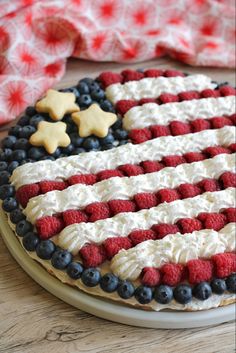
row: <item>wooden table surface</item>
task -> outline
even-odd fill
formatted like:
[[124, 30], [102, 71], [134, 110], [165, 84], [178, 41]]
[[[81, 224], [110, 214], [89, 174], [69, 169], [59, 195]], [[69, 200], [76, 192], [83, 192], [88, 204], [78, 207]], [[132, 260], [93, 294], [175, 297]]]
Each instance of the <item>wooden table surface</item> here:
[[[31, 279], [21, 268], [11, 256], [0, 237], [0, 262], [1, 266], [0, 277], [0, 353], [73, 353], [77, 352], [96, 353], [119, 353], [123, 352], [130, 353], [142, 353], [146, 351], [151, 352], [172, 353], [230, 353], [234, 352], [235, 344], [234, 340], [235, 326], [233, 322], [205, 328], [182, 330], [161, 330], [132, 327], [114, 323], [100, 319], [71, 307], [47, 292]], [[95, 63], [76, 60], [69, 60], [67, 67], [67, 71], [63, 79], [56, 87], [64, 87], [76, 83], [80, 77], [95, 75], [104, 70], [118, 70], [129, 66], [112, 63]], [[234, 83], [234, 74], [233, 70], [209, 68], [193, 68], [164, 58], [158, 60], [141, 63], [131, 66], [139, 68], [147, 67], [178, 68], [191, 73], [202, 73], [209, 74], [212, 78], [221, 82], [226, 81]], [[10, 125], [0, 127], [0, 140], [6, 135]]]

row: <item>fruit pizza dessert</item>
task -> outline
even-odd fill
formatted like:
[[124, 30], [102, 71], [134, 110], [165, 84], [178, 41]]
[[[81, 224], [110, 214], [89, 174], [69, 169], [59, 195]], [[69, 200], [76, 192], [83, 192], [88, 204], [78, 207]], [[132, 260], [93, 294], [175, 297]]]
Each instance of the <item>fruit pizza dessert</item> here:
[[84, 78], [75, 86], [57, 91], [52, 89], [32, 107], [28, 107], [24, 114], [2, 142], [2, 150], [0, 154], [0, 198], [9, 223], [26, 252], [24, 256], [29, 256], [39, 263], [62, 282], [94, 295], [143, 309], [159, 311], [164, 309], [197, 311], [225, 305], [235, 302], [236, 280], [235, 225], [236, 220], [235, 195], [236, 182], [235, 163], [236, 142], [235, 137], [235, 89], [226, 83], [218, 84], [203, 74], [188, 75], [178, 71], [152, 69], [148, 70], [125, 70], [120, 73], [103, 72], [96, 79]]

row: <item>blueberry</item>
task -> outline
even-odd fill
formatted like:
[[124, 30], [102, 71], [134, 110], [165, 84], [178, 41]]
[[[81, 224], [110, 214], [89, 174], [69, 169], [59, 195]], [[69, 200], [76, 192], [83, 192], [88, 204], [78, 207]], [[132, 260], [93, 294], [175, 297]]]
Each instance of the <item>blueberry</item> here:
[[111, 102], [107, 100], [102, 100], [104, 101], [100, 102], [100, 105], [101, 109], [107, 112], [114, 112], [114, 108]]
[[25, 220], [21, 220], [21, 221], [17, 223], [16, 227], [16, 231], [17, 235], [21, 237], [25, 235], [27, 233], [32, 231], [33, 229], [33, 228], [32, 224]]
[[114, 130], [122, 128], [122, 119], [120, 118], [118, 118], [116, 122], [112, 125], [112, 129]]
[[176, 301], [182, 304], [186, 304], [190, 302], [192, 299], [192, 290], [190, 286], [182, 284], [183, 285], [178, 285], [174, 290], [174, 297]]
[[82, 79], [79, 81], [79, 83], [84, 82], [87, 84], [90, 84], [94, 82], [94, 79], [93, 79], [89, 77], [86, 77]]
[[49, 260], [52, 256], [55, 250], [55, 246], [53, 242], [49, 240], [43, 240], [45, 241], [41, 241], [36, 247], [36, 252], [37, 256], [41, 258], [42, 259]]
[[77, 148], [73, 149], [73, 150], [71, 154], [72, 155], [77, 155], [81, 153], [84, 153], [85, 151], [85, 149], [81, 148]]
[[158, 303], [163, 304], [168, 304], [173, 298], [173, 291], [171, 287], [166, 285], [159, 285], [155, 290], [154, 294], [154, 298]]
[[87, 83], [90, 90], [91, 93], [92, 91], [100, 89], [100, 87], [98, 83], [93, 80], [89, 83], [90, 82]]
[[23, 220], [25, 220], [25, 216], [19, 208], [16, 208], [16, 209], [10, 212], [10, 221], [14, 224], [16, 224]]
[[61, 270], [66, 268], [72, 260], [72, 255], [69, 251], [61, 249], [59, 249], [54, 252], [51, 259], [51, 262], [54, 268], [61, 269]]
[[38, 160], [42, 158], [45, 154], [45, 150], [42, 148], [35, 147], [31, 147], [28, 152], [29, 159], [30, 158], [34, 160]]
[[103, 145], [112, 144], [114, 142], [114, 138], [112, 134], [110, 133], [108, 133], [108, 135], [106, 137], [102, 138], [99, 139], [100, 144]]
[[16, 161], [11, 161], [13, 162], [10, 162], [7, 169], [9, 173], [12, 173], [19, 165], [20, 164]]
[[9, 131], [9, 134], [14, 136], [18, 137], [20, 132], [22, 129], [22, 127], [18, 125], [14, 125], [16, 126], [11, 127]]
[[33, 116], [37, 113], [36, 109], [32, 106], [28, 106], [25, 111], [26, 115], [27, 115], [31, 117]]
[[17, 140], [15, 136], [12, 136], [11, 135], [7, 136], [7, 137], [3, 139], [2, 144], [3, 147], [6, 148], [13, 148], [14, 145], [16, 141]]
[[68, 146], [61, 149], [62, 153], [65, 153], [65, 155], [70, 155], [74, 148], [73, 144], [69, 144]]
[[12, 155], [12, 150], [8, 148], [6, 148], [1, 151], [3, 152], [0, 152], [0, 161], [6, 161], [10, 160], [10, 159]]
[[39, 114], [35, 114], [37, 115], [32, 116], [29, 122], [29, 124], [35, 128], [37, 128], [39, 122], [45, 120], [43, 116]]
[[80, 94], [82, 95], [83, 94], [88, 94], [89, 92], [89, 88], [86, 82], [79, 82], [77, 86], [78, 89]]
[[152, 298], [152, 289], [150, 287], [144, 286], [141, 285], [135, 289], [135, 293], [134, 294], [137, 301], [141, 304], [147, 304], [151, 302]]
[[70, 135], [71, 142], [74, 146], [75, 147], [80, 147], [84, 141], [84, 138], [81, 137], [77, 134], [79, 133], [73, 133], [71, 134]]
[[50, 160], [54, 161], [56, 159], [52, 156], [45, 156], [40, 159], [41, 160]]
[[28, 232], [23, 238], [23, 244], [24, 248], [28, 251], [35, 251], [37, 244], [38, 246], [39, 240], [38, 235], [33, 232]]
[[217, 294], [223, 294], [226, 290], [227, 289], [225, 281], [222, 279], [221, 279], [216, 278], [211, 281], [211, 287], [213, 292]]
[[4, 199], [2, 205], [3, 210], [7, 212], [11, 212], [13, 210], [17, 208], [18, 204], [15, 198], [9, 197], [8, 197]]
[[84, 147], [87, 151], [96, 150], [100, 147], [99, 140], [97, 138], [93, 137], [88, 137], [88, 139], [87, 137], [83, 143], [83, 149]]
[[8, 183], [9, 181], [9, 179], [10, 175], [8, 171], [2, 171], [0, 174], [0, 186]]
[[101, 278], [100, 282], [100, 286], [102, 290], [109, 293], [113, 292], [117, 289], [119, 282], [118, 277], [111, 273], [107, 273]]
[[5, 199], [10, 197], [13, 196], [15, 191], [13, 186], [8, 184], [4, 184], [0, 186], [0, 199], [4, 200]]
[[98, 88], [91, 91], [91, 98], [95, 100], [95, 101], [99, 101], [103, 99], [105, 97], [105, 93], [102, 89]]
[[103, 145], [101, 149], [102, 150], [108, 150], [113, 148], [115, 146], [112, 144], [105, 144], [107, 145]]
[[126, 144], [130, 141], [126, 140], [122, 140], [119, 142], [119, 146], [121, 146]]
[[83, 284], [84, 284], [89, 287], [93, 287], [97, 285], [99, 282], [101, 278], [101, 275], [98, 269], [94, 268], [88, 268], [83, 272], [81, 277]]
[[18, 125], [23, 126], [27, 125], [29, 122], [29, 116], [23, 116], [19, 119], [18, 124]]
[[12, 153], [11, 158], [12, 161], [16, 161], [20, 162], [26, 158], [27, 157], [26, 152], [25, 150], [17, 149], [16, 151], [15, 149]]
[[128, 281], [120, 281], [119, 286], [118, 284], [117, 292], [120, 297], [124, 299], [128, 299], [132, 297], [134, 293], [135, 289], [132, 283]]
[[87, 107], [92, 103], [92, 99], [91, 99], [90, 95], [86, 95], [84, 94], [80, 96], [77, 101], [80, 107]]
[[234, 293], [236, 293], [236, 273], [233, 274], [232, 274], [226, 279], [226, 283], [228, 291]]
[[212, 290], [210, 284], [206, 282], [202, 282], [194, 286], [193, 291], [193, 295], [198, 299], [203, 301], [208, 299], [212, 294]]
[[7, 169], [8, 165], [5, 161], [1, 161], [0, 164], [0, 172], [1, 172]]
[[30, 146], [29, 142], [28, 140], [24, 138], [21, 138], [17, 140], [15, 144], [14, 149], [18, 150], [17, 149], [27, 150]]
[[126, 130], [122, 129], [118, 129], [114, 131], [114, 135], [115, 139], [120, 140], [124, 140], [128, 138], [128, 132]]
[[80, 94], [79, 90], [75, 87], [70, 87], [68, 88], [60, 89], [60, 92], [63, 92], [74, 93], [74, 94], [77, 99], [80, 95]]
[[75, 279], [75, 280], [80, 278], [82, 273], [83, 273], [83, 267], [80, 263], [76, 262], [72, 262], [68, 265], [67, 269], [67, 273], [70, 278]]
[[23, 126], [23, 127], [19, 134], [19, 137], [24, 138], [28, 138], [36, 131], [35, 127], [30, 125], [25, 125], [27, 126]]
[[50, 154], [55, 158], [59, 158], [61, 153], [61, 152], [60, 148], [57, 148], [53, 154]]
[[32, 163], [35, 161], [29, 158], [25, 158], [27, 159], [21, 161], [20, 164], [21, 165], [23, 165], [27, 163]]

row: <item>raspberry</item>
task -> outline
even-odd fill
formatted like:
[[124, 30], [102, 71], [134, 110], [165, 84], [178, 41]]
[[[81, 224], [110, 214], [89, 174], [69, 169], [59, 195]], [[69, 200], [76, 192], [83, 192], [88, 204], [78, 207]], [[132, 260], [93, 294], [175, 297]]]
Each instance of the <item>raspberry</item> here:
[[83, 222], [87, 222], [88, 218], [86, 214], [82, 211], [78, 210], [67, 210], [62, 213], [62, 215], [65, 225], [67, 226], [71, 224], [79, 223]]
[[144, 73], [146, 78], [147, 77], [158, 77], [163, 76], [164, 72], [163, 70], [151, 69], [146, 70]]
[[37, 220], [35, 225], [40, 238], [43, 239], [47, 239], [59, 233], [64, 228], [64, 224], [62, 220], [60, 218], [53, 216], [46, 216]]
[[98, 220], [105, 219], [110, 217], [110, 213], [109, 208], [107, 203], [101, 202], [96, 202], [89, 205], [85, 208], [85, 211], [86, 213], [89, 218], [89, 222], [95, 222]]
[[230, 150], [226, 148], [219, 146], [215, 146], [211, 147], [208, 147], [203, 151], [207, 156], [212, 157], [213, 157], [220, 154], [225, 154], [223, 153], [229, 154], [230, 152]]
[[201, 92], [201, 97], [204, 98], [209, 98], [214, 97], [212, 98], [216, 97], [214, 98], [220, 97], [220, 92], [217, 90], [210, 89], [206, 89]]
[[181, 164], [186, 163], [186, 161], [184, 157], [183, 156], [175, 155], [171, 155], [164, 157], [162, 160], [162, 161], [165, 165], [167, 167], [176, 167], [176, 166]]
[[236, 89], [230, 86], [221, 86], [219, 89], [221, 96], [227, 96], [236, 95]]
[[223, 184], [224, 188], [232, 187], [236, 187], [236, 173], [228, 172], [226, 172], [221, 175], [220, 180]]
[[164, 93], [160, 95], [159, 98], [159, 99], [163, 104], [175, 102], [179, 102], [179, 98], [178, 95], [176, 95], [168, 93]]
[[236, 208], [229, 208], [225, 210], [224, 211], [225, 216], [226, 214], [227, 220], [229, 223], [232, 222], [236, 222]]
[[191, 133], [191, 128], [190, 124], [178, 121], [172, 121], [170, 124], [170, 126], [171, 132], [173, 136], [182, 135], [186, 134]]
[[96, 267], [103, 263], [106, 259], [106, 254], [104, 248], [95, 244], [89, 244], [82, 247], [79, 252], [81, 256], [83, 261], [83, 265], [88, 268], [91, 267]]
[[131, 176], [136, 176], [144, 173], [143, 169], [138, 165], [126, 164], [125, 165], [119, 166], [118, 169], [125, 174], [125, 175], [130, 177]]
[[167, 224], [163, 223], [161, 224], [157, 224], [152, 226], [152, 230], [156, 233], [156, 237], [157, 239], [161, 239], [165, 237], [166, 235], [170, 234], [174, 234], [180, 231], [177, 225], [173, 224]]
[[210, 122], [206, 120], [202, 119], [197, 119], [195, 120], [190, 123], [192, 128], [193, 132], [197, 132], [202, 131], [208, 129], [212, 128], [211, 127]]
[[92, 174], [78, 174], [80, 175], [75, 175], [71, 176], [68, 180], [69, 185], [79, 184], [94, 185], [92, 184], [96, 183], [96, 175]]
[[44, 194], [51, 191], [56, 190], [63, 190], [67, 187], [67, 183], [62, 181], [43, 181], [39, 183], [40, 189], [43, 194]]
[[205, 158], [204, 154], [200, 152], [189, 152], [185, 154], [183, 155], [185, 156], [183, 156], [187, 162], [187, 163], [191, 163], [204, 160]]
[[181, 218], [177, 223], [182, 234], [188, 233], [192, 233], [193, 231], [197, 231], [202, 229], [202, 223], [197, 219], [185, 218]]
[[177, 70], [173, 70], [169, 69], [171, 70], [166, 70], [164, 74], [165, 74], [166, 77], [175, 77], [179, 76], [183, 77], [185, 76], [183, 72]]
[[218, 191], [220, 190], [220, 186], [217, 180], [213, 179], [205, 179], [201, 181], [196, 185], [199, 187], [205, 192], [209, 192]]
[[134, 201], [139, 209], [148, 209], [156, 206], [157, 204], [157, 199], [154, 193], [139, 193], [134, 196]]
[[120, 171], [115, 169], [113, 170], [105, 170], [98, 173], [97, 176], [98, 181], [106, 180], [107, 179], [114, 177], [123, 177], [123, 173]]
[[156, 172], [164, 168], [164, 165], [162, 163], [154, 161], [145, 161], [141, 163], [141, 167], [143, 168], [145, 173], [151, 173]]
[[147, 240], [154, 240], [156, 237], [155, 232], [152, 230], [134, 230], [128, 236], [131, 241], [133, 246], [137, 246], [136, 245]]
[[129, 200], [112, 200], [108, 202], [109, 208], [110, 206], [110, 210], [112, 214], [113, 215], [114, 215], [125, 212], [135, 212], [136, 208], [136, 206], [134, 202]]
[[144, 74], [141, 72], [136, 71], [128, 69], [127, 70], [123, 70], [121, 73], [122, 77], [123, 75], [123, 80], [124, 82], [133, 81], [137, 81], [143, 78], [144, 78]]
[[157, 103], [157, 100], [154, 98], [143, 98], [139, 100], [138, 103], [140, 105], [142, 105], [150, 103]]
[[102, 84], [104, 88], [105, 88], [112, 84], [117, 83], [121, 83], [123, 78], [120, 74], [112, 72], [104, 72], [100, 74], [98, 78], [99, 80]]
[[152, 138], [156, 138], [158, 137], [171, 135], [171, 134], [170, 130], [168, 126], [160, 125], [152, 125], [154, 126], [150, 126], [150, 130], [152, 135]]
[[137, 102], [133, 100], [121, 100], [116, 103], [116, 109], [119, 114], [123, 115], [132, 108], [136, 106], [137, 106]]
[[160, 269], [162, 276], [162, 283], [167, 285], [174, 286], [175, 286], [181, 282], [183, 277], [184, 271], [184, 266], [180, 264], [173, 264], [169, 263], [162, 266], [162, 268]]
[[213, 117], [215, 118], [211, 118], [210, 120], [212, 127], [212, 128], [217, 129], [221, 128], [225, 126], [231, 126], [233, 125], [232, 121], [229, 118], [225, 117]]
[[36, 196], [39, 195], [40, 191], [40, 188], [38, 184], [28, 184], [30, 185], [25, 185], [20, 187], [16, 192], [16, 198], [23, 208], [25, 208], [28, 202], [31, 198]]
[[167, 202], [172, 202], [172, 201], [180, 199], [180, 196], [177, 190], [173, 189], [165, 188], [166, 189], [162, 189], [157, 192], [157, 197], [160, 203]]
[[227, 219], [225, 215], [224, 214], [214, 213], [202, 213], [198, 215], [198, 219], [203, 222], [204, 226], [202, 227], [205, 229], [212, 229], [216, 231], [218, 231], [223, 228], [226, 224], [227, 223]]
[[129, 137], [134, 144], [139, 144], [147, 141], [151, 139], [152, 137], [152, 135], [149, 129], [145, 128], [143, 129], [134, 129], [129, 132]]
[[201, 194], [201, 189], [197, 186], [192, 184], [186, 183], [182, 183], [184, 184], [179, 185], [179, 187], [177, 188], [183, 199], [187, 198], [191, 198], [196, 196], [200, 194]]
[[201, 98], [200, 97], [200, 94], [196, 91], [185, 91], [187, 92], [182, 92], [178, 94], [179, 100], [182, 101], [197, 99]]
[[232, 153], [235, 153], [236, 151], [236, 143], [233, 143], [229, 145], [229, 148]]
[[160, 278], [161, 278], [159, 270], [155, 268], [151, 267], [145, 267], [142, 272], [141, 277], [141, 282], [143, 285], [153, 287], [158, 285], [159, 283], [160, 285]]
[[227, 117], [232, 121], [233, 125], [236, 125], [236, 114], [233, 114]]
[[104, 247], [107, 255], [107, 258], [110, 259], [118, 253], [121, 249], [125, 249], [126, 250], [132, 247], [132, 245], [130, 239], [127, 237], [113, 237], [105, 240], [103, 244]]
[[189, 277], [189, 283], [192, 284], [197, 284], [204, 281], [210, 281], [213, 276], [213, 264], [211, 261], [207, 260], [194, 259], [189, 261], [188, 261], [187, 265]]
[[215, 266], [216, 272], [216, 276], [220, 278], [223, 278], [231, 274], [231, 273], [236, 271], [236, 254], [232, 253], [223, 253], [221, 254], [217, 254], [212, 256], [212, 258], [211, 258]]

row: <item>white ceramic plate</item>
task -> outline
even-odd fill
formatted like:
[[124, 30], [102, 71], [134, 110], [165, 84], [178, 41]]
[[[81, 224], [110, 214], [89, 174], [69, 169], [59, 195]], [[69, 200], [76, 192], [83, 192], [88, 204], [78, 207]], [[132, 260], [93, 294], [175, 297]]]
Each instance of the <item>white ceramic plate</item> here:
[[234, 304], [205, 311], [193, 312], [148, 312], [123, 306], [103, 299], [88, 295], [61, 282], [49, 274], [43, 267], [33, 260], [27, 255], [9, 226], [2, 210], [0, 210], [0, 230], [5, 243], [12, 255], [24, 270], [37, 282], [43, 287], [57, 297], [71, 305], [86, 312], [105, 319], [129, 325], [145, 327], [168, 329], [175, 329], [201, 327], [225, 322], [234, 320], [235, 316], [235, 306]]

